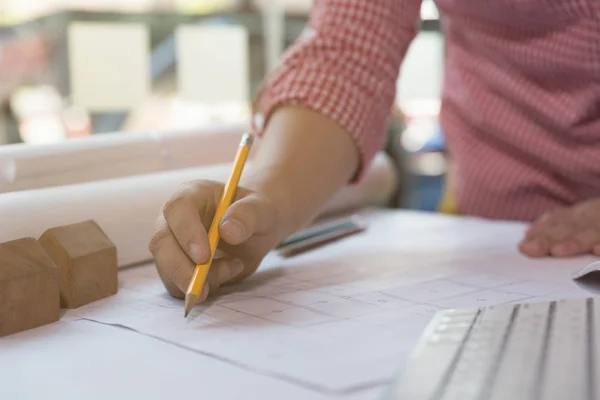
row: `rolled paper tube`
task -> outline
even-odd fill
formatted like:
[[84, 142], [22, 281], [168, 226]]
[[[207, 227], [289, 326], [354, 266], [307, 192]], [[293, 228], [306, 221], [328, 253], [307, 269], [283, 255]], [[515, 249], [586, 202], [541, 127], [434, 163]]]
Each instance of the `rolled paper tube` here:
[[236, 146], [244, 132], [249, 128], [249, 124], [222, 124], [203, 129], [180, 131], [167, 131], [143, 133], [110, 133], [83, 138], [73, 139], [58, 143], [38, 146], [23, 144], [0, 146], [0, 193], [73, 184], [145, 174], [176, 169], [189, 168], [227, 162], [231, 160], [235, 153]]
[[[48, 228], [93, 219], [105, 232], [117, 248], [119, 267], [151, 260], [148, 244], [155, 231], [155, 222], [164, 204], [184, 182], [199, 179], [226, 180], [231, 168], [231, 162], [208, 166], [184, 169], [69, 185], [13, 192], [0, 195], [0, 242], [26, 237], [38, 237]], [[343, 188], [323, 208], [321, 216], [343, 211], [387, 204], [396, 189], [397, 179], [391, 160], [383, 153], [378, 155], [360, 183]]]

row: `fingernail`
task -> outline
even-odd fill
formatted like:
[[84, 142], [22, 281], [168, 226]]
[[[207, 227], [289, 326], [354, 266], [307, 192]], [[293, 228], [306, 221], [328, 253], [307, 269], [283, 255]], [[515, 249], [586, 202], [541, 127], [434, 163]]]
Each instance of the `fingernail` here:
[[230, 238], [228, 239], [235, 241], [236, 243], [241, 240], [244, 233], [244, 227], [240, 223], [235, 220], [226, 220], [221, 226], [222, 232]]
[[235, 260], [231, 265], [230, 269], [232, 276], [232, 278], [237, 276], [238, 275], [243, 271], [244, 267], [243, 262], [240, 260]]
[[199, 263], [203, 262], [203, 250], [201, 246], [195, 243], [191, 243], [189, 246], [189, 252], [190, 256], [194, 262]]

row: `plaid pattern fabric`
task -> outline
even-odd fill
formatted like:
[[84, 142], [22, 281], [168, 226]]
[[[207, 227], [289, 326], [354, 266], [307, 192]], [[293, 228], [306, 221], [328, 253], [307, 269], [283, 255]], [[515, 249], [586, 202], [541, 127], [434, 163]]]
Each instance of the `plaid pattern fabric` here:
[[[491, 2], [472, 0], [436, 0], [442, 15], [447, 49], [441, 116], [453, 169], [453, 193], [458, 209], [464, 214], [506, 219], [531, 220], [546, 211], [600, 195], [600, 2], [596, 0], [498, 0]], [[310, 20], [303, 35], [285, 54], [279, 67], [270, 74], [256, 103], [267, 117], [280, 104], [297, 104], [317, 110], [340, 123], [352, 136], [361, 152], [364, 170], [384, 144], [387, 122], [395, 97], [396, 82], [402, 60], [419, 27], [420, 0], [315, 0]]]

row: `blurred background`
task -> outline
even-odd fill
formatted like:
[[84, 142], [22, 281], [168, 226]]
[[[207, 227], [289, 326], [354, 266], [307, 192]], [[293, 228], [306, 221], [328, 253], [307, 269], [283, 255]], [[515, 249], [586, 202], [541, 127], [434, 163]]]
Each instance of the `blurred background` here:
[[[294, 42], [306, 24], [313, 0], [0, 0], [0, 145], [19, 143], [36, 146], [95, 135], [108, 135], [115, 132], [130, 133], [200, 127], [222, 122], [246, 121], [250, 116], [250, 105], [264, 76], [275, 66], [283, 51]], [[438, 123], [444, 52], [439, 16], [433, 1], [423, 0], [421, 32], [412, 44], [400, 72], [397, 100], [389, 128], [389, 138], [386, 150], [394, 159], [402, 180], [401, 190], [396, 199], [396, 206], [433, 211], [439, 199], [447, 166], [442, 132]]]

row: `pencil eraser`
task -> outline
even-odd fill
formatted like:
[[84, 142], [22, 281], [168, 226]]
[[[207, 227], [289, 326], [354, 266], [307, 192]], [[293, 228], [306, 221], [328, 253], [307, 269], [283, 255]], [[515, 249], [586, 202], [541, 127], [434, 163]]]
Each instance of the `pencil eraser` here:
[[5, 336], [55, 322], [59, 319], [60, 312], [59, 299], [58, 271], [53, 261], [34, 238], [24, 238], [0, 244], [0, 336]]
[[118, 285], [117, 274], [117, 252], [115, 246], [95, 221], [90, 220], [49, 229], [42, 234], [39, 241], [56, 265], [59, 273], [60, 303], [62, 308], [76, 308], [109, 296], [116, 294]]

